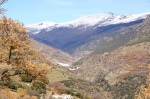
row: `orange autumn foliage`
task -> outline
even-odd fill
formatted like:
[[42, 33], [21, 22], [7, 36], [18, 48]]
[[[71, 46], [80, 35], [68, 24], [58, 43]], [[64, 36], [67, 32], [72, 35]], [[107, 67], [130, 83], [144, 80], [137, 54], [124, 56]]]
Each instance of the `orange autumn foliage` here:
[[134, 99], [150, 99], [150, 81], [147, 85], [147, 87], [141, 86], [140, 89], [139, 93], [136, 95], [135, 95]]
[[11, 19], [4, 16], [0, 21], [0, 63], [5, 63], [12, 66], [13, 69], [25, 74], [33, 76], [33, 77], [38, 79], [44, 82], [47, 82], [47, 78], [46, 75], [48, 70], [47, 67], [48, 65], [43, 61], [45, 61], [36, 50], [32, 48], [31, 40], [30, 39], [28, 34], [27, 34], [25, 26], [21, 23], [17, 21], [15, 21]]

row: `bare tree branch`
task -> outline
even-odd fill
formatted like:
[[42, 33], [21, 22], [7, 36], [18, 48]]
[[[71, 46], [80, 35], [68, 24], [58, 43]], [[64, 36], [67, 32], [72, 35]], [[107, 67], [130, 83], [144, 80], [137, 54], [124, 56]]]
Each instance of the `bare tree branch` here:
[[[0, 7], [0, 14], [4, 13], [6, 10], [5, 9]], [[6, 2], [7, 1], [9, 0], [0, 0], [0, 6]]]
[[6, 10], [2, 8], [0, 8], [0, 14], [3, 14]]
[[0, 5], [1, 5], [7, 1], [8, 0], [0, 0]]

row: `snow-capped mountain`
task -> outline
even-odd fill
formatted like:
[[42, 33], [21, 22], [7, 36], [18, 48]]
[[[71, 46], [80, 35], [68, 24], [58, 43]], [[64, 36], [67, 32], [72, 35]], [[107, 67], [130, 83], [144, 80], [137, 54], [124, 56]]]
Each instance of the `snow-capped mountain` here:
[[45, 21], [45, 22], [36, 23], [31, 25], [27, 25], [27, 26], [29, 33], [32, 29], [33, 33], [33, 34], [37, 34], [38, 33], [43, 29], [45, 29], [51, 26], [53, 26], [58, 23], [53, 22], [49, 22]]
[[54, 29], [54, 28], [65, 27], [74, 27], [74, 28], [79, 26], [83, 26], [84, 24], [84, 27], [95, 26], [93, 25], [104, 26], [114, 24], [124, 23], [128, 23], [134, 21], [142, 19], [145, 19], [150, 13], [150, 12], [146, 13], [138, 14], [120, 15], [117, 15], [113, 13], [103, 13], [90, 15], [84, 16], [82, 17], [69, 22], [62, 23], [52, 22], [42, 22], [30, 25], [28, 25], [26, 26], [30, 29], [27, 31], [33, 34], [34, 34], [41, 33], [39, 32], [43, 29], [46, 29], [46, 31], [50, 31]]
[[[150, 15], [150, 13], [138, 14], [122, 15], [118, 15], [111, 13], [99, 13], [101, 14], [97, 14], [85, 16], [72, 21], [63, 23], [47, 22], [43, 22], [27, 26], [29, 29], [28, 31], [32, 38], [33, 38], [38, 41], [56, 48], [69, 53], [81, 56], [84, 56], [85, 54], [89, 54], [94, 51], [98, 49], [102, 49], [99, 51], [103, 52], [113, 50], [113, 49], [123, 45], [129, 41], [129, 40], [133, 39], [136, 34], [134, 30], [142, 24], [147, 16]], [[106, 47], [111, 47], [109, 48], [103, 48], [103, 44]], [[82, 53], [80, 54], [77, 53]]]

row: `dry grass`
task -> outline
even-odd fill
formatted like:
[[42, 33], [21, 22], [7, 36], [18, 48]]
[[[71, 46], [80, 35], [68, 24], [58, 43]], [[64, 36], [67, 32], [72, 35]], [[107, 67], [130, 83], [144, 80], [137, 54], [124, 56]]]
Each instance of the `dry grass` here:
[[[12, 91], [10, 91], [10, 89], [6, 89], [6, 88], [5, 89], [0, 89], [0, 99], [37, 99], [37, 97], [34, 96], [29, 96], [27, 93], [25, 94], [24, 92], [22, 97], [22, 93], [20, 94], [20, 92], [18, 93], [17, 92], [12, 92]], [[25, 92], [25, 91], [24, 91]], [[20, 96], [21, 95], [21, 96]]]
[[48, 78], [50, 82], [55, 82], [59, 81], [68, 80], [68, 75], [65, 74], [59, 71], [55, 70], [51, 70], [48, 74]]

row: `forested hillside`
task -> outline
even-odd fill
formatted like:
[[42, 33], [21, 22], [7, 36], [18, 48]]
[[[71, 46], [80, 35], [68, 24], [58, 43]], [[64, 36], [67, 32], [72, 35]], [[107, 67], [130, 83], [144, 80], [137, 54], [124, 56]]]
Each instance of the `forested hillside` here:
[[[22, 96], [26, 96], [27, 93], [34, 96], [36, 95], [29, 92], [30, 90], [33, 90], [33, 92], [38, 93], [38, 91], [33, 88], [34, 89], [31, 89], [31, 86], [28, 90], [27, 86], [25, 86], [23, 82], [27, 82], [33, 86], [34, 88], [34, 83], [39, 84], [46, 85], [43, 83], [48, 83], [47, 74], [51, 67], [47, 64], [45, 59], [39, 54], [39, 52], [34, 49], [32, 49], [32, 43], [30, 40], [29, 36], [26, 32], [26, 29], [23, 24], [17, 21], [15, 21], [5, 16], [3, 16], [0, 20], [0, 82], [1, 86], [0, 97], [3, 97], [3, 94], [1, 92], [6, 89], [8, 90], [8, 88], [16, 90], [21, 90], [24, 92], [22, 93], [19, 92], [18, 94], [21, 94], [21, 98]], [[40, 95], [40, 93], [45, 93], [44, 89], [43, 88], [41, 92], [40, 90], [39, 97]], [[7, 97], [6, 97], [7, 99], [9, 98]]]

